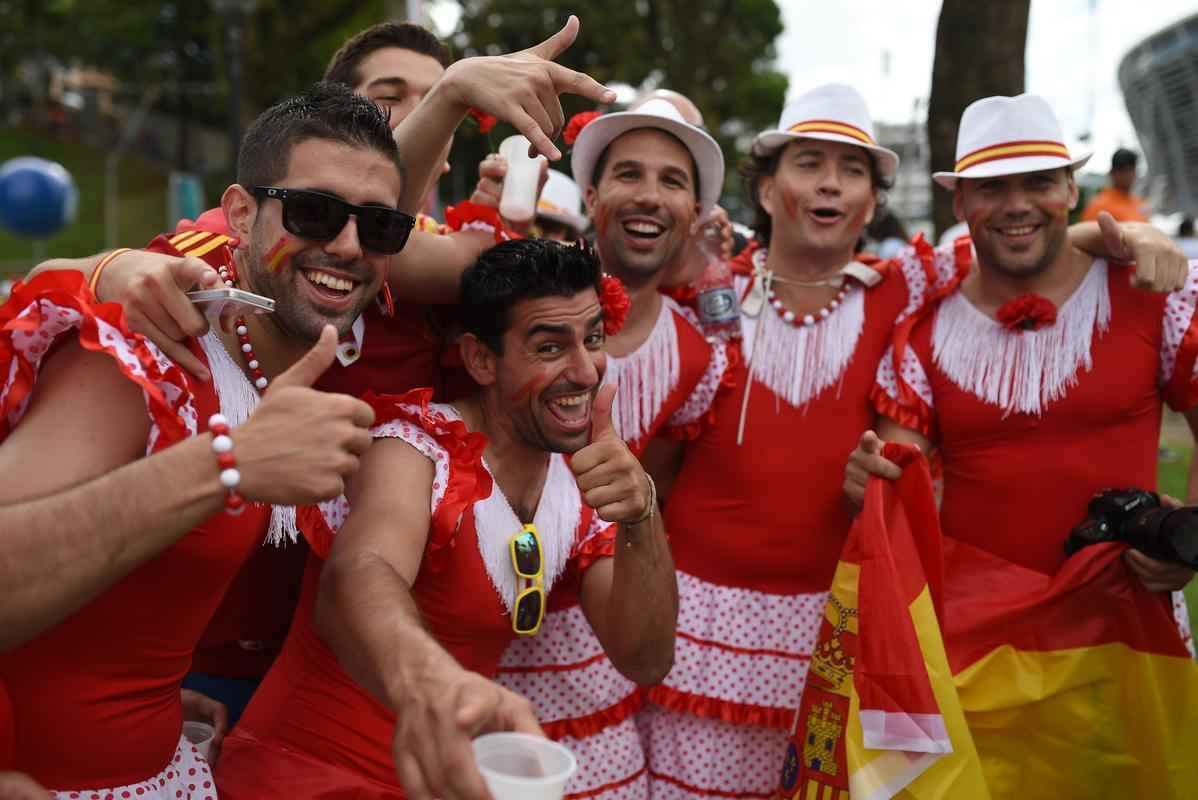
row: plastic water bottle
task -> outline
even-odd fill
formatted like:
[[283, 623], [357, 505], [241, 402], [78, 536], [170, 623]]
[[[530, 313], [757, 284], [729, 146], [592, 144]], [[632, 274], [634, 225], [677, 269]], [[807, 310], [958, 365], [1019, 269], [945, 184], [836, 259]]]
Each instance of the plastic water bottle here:
[[706, 334], [726, 340], [740, 337], [740, 305], [733, 283], [732, 272], [722, 253], [720, 229], [717, 225], [704, 226], [695, 246], [704, 259], [704, 269], [696, 283], [696, 309], [700, 324]]

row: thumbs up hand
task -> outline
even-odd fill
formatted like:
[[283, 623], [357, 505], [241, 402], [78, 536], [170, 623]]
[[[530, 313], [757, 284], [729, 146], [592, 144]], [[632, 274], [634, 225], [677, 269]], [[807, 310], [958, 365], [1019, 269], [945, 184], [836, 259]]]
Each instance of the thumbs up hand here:
[[591, 442], [572, 456], [571, 466], [586, 504], [595, 509], [601, 519], [610, 522], [631, 523], [641, 521], [646, 517], [653, 498], [649, 480], [639, 461], [631, 452], [616, 430], [612, 418], [612, 409], [617, 387], [609, 384], [600, 388], [592, 406]]
[[281, 505], [303, 505], [333, 498], [343, 493], [345, 478], [357, 471], [360, 457], [371, 443], [370, 428], [374, 419], [373, 409], [367, 404], [348, 395], [323, 392], [310, 388], [331, 364], [336, 353], [337, 335], [333, 326], [326, 326], [316, 344], [294, 364], [271, 383], [262, 401], [246, 422], [233, 430], [234, 452], [242, 478], [240, 490], [247, 499]]

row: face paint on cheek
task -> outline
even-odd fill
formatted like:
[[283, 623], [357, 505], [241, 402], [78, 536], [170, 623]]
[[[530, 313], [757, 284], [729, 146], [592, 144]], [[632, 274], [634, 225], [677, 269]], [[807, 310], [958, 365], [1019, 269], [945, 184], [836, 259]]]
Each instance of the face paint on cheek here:
[[610, 223], [611, 210], [608, 206], [600, 204], [596, 207], [595, 212], [594, 225], [596, 233], [599, 237], [605, 236]]
[[550, 381], [546, 376], [537, 376], [524, 383], [512, 396], [512, 402], [516, 405], [525, 405], [538, 395], [549, 385]]
[[1068, 202], [1063, 201], [1046, 201], [1042, 203], [1042, 207], [1045, 212], [1052, 217], [1058, 219], [1063, 219], [1067, 220], [1070, 211]]
[[292, 241], [287, 237], [283, 235], [266, 254], [265, 259], [268, 270], [273, 273], [280, 271], [290, 263], [292, 256], [297, 249]]
[[798, 213], [798, 204], [796, 199], [792, 192], [784, 189], [781, 193], [781, 198], [784, 209], [787, 215], [791, 219], [797, 219]]

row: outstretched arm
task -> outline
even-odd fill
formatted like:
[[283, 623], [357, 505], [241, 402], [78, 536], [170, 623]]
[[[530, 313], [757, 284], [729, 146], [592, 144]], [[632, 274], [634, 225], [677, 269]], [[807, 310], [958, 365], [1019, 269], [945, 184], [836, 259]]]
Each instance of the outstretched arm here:
[[348, 495], [353, 510], [338, 534], [322, 573], [315, 625], [350, 675], [398, 716], [393, 752], [399, 777], [411, 800], [431, 800], [435, 797], [481, 800], [489, 796], [472, 757], [471, 738], [487, 730], [520, 730], [541, 733], [529, 703], [479, 674], [465, 670], [427, 631], [411, 592], [421, 566], [430, 520], [429, 501], [434, 474], [431, 462], [402, 440], [380, 439], [372, 446]]
[[1098, 221], [1077, 223], [1069, 228], [1069, 237], [1072, 244], [1090, 255], [1135, 263], [1135, 270], [1131, 277], [1132, 284], [1138, 288], [1161, 292], [1175, 291], [1184, 287], [1188, 274], [1188, 261], [1183, 252], [1168, 235], [1148, 223], [1134, 222], [1117, 222], [1110, 212], [1099, 212]]

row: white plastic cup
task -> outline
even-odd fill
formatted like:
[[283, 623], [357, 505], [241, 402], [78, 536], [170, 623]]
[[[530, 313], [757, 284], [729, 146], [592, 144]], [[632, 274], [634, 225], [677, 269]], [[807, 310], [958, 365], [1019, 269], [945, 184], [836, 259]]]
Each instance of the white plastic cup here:
[[577, 768], [577, 761], [569, 749], [553, 741], [524, 733], [506, 732], [488, 734], [475, 739], [472, 743], [477, 765], [489, 789], [495, 800], [561, 800], [565, 793], [566, 784]]
[[507, 170], [504, 179], [499, 208], [501, 216], [508, 220], [521, 223], [531, 221], [535, 214], [542, 162], [546, 160], [544, 156], [528, 157], [530, 141], [522, 135], [515, 135], [507, 138], [500, 144], [499, 153], [507, 162]]
[[215, 729], [207, 723], [195, 721], [185, 721], [183, 725], [183, 735], [207, 761], [209, 757], [211, 744], [215, 735]]

